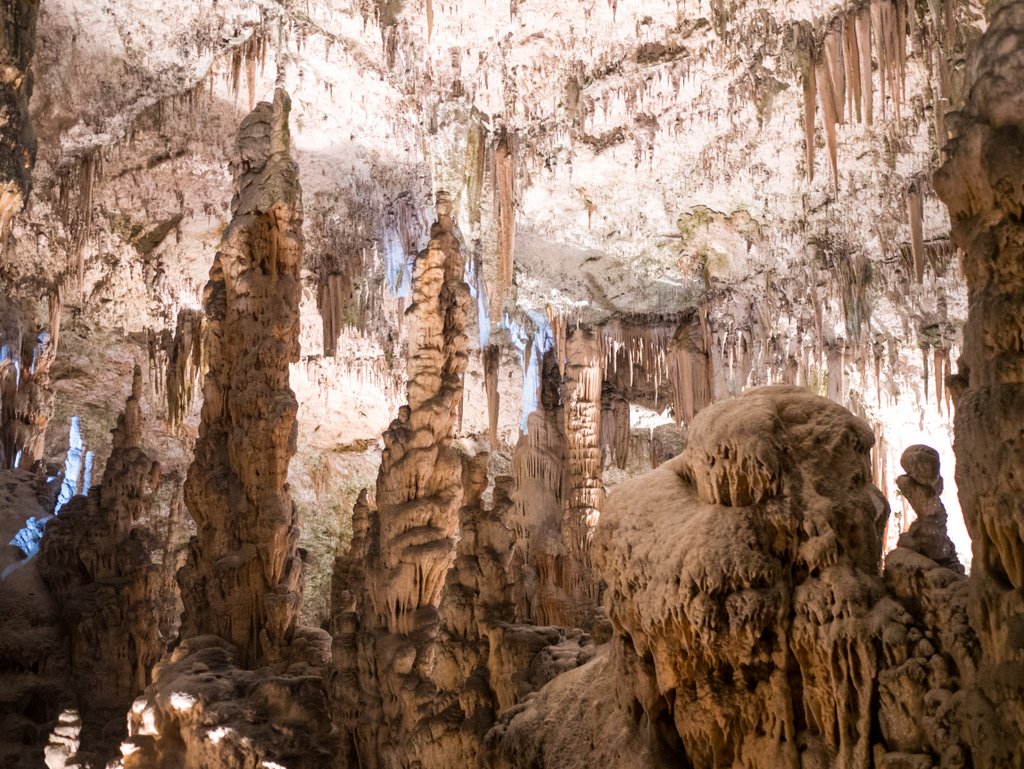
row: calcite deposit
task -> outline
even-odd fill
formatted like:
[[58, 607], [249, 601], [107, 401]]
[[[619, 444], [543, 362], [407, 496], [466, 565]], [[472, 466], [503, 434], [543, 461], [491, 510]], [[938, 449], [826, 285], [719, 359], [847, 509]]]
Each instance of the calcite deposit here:
[[79, 761], [97, 760], [116, 743], [117, 735], [102, 734], [109, 720], [121, 726], [127, 708], [150, 682], [153, 666], [161, 659], [177, 627], [173, 582], [173, 564], [164, 536], [152, 526], [153, 505], [160, 478], [160, 466], [140, 447], [145, 427], [140, 406], [143, 385], [141, 369], [136, 367], [130, 394], [113, 433], [112, 447], [101, 484], [74, 498], [47, 524], [38, 566], [60, 607], [67, 634], [71, 685], [86, 725], [81, 738]]
[[981, 646], [982, 662], [970, 698], [972, 713], [972, 754], [979, 765], [1024, 766], [1021, 738], [1024, 733], [1024, 649], [1018, 631], [1024, 618], [1024, 500], [1020, 468], [1024, 455], [1020, 434], [1024, 396], [1024, 350], [1021, 343], [1021, 313], [1024, 308], [1024, 227], [1022, 221], [1024, 162], [1021, 139], [1024, 134], [1024, 105], [1018, 85], [1024, 73], [1024, 5], [1004, 2], [990, 6], [990, 25], [968, 65], [966, 106], [952, 119], [954, 137], [947, 148], [948, 160], [935, 178], [936, 189], [950, 209], [953, 240], [961, 250], [968, 293], [968, 314], [964, 329], [964, 349], [952, 385], [956, 407], [957, 483], [974, 554], [971, 578], [970, 616]]
[[32, 171], [36, 157], [36, 141], [29, 112], [29, 100], [32, 94], [33, 80], [31, 65], [36, 43], [36, 26], [39, 7], [37, 0], [16, 0], [4, 4], [0, 18], [0, 109], [0, 240], [6, 241], [11, 221], [28, 203], [32, 185]]
[[0, 9], [0, 767], [62, 769], [566, 769], [594, 767], [724, 769], [1024, 769], [1024, 452], [1021, 446], [1024, 162], [1024, 4], [1019, 0], [480, 0], [281, 1], [5, 0]]
[[211, 269], [204, 297], [206, 319], [203, 346], [208, 363], [203, 386], [203, 409], [194, 459], [185, 486], [185, 501], [198, 529], [179, 577], [185, 609], [182, 630], [184, 637], [211, 633], [237, 646], [244, 665], [276, 661], [295, 630], [301, 595], [301, 565], [297, 550], [299, 532], [296, 508], [287, 490], [288, 464], [295, 451], [296, 399], [289, 385], [289, 364], [298, 359], [299, 268], [302, 256], [302, 205], [297, 166], [291, 157], [288, 119], [290, 100], [285, 90], [276, 90], [273, 103], [261, 102], [240, 124], [234, 160], [235, 192], [231, 205], [233, 216]]

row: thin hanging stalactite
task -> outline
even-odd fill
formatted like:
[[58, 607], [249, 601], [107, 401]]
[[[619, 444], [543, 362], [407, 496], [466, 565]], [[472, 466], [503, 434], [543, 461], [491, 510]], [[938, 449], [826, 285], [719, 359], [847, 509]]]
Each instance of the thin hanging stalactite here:
[[493, 152], [495, 204], [498, 228], [498, 289], [492, 297], [491, 318], [494, 322], [500, 321], [502, 312], [512, 284], [514, 264], [515, 218], [515, 171], [514, 144], [509, 134], [504, 132], [497, 143]]

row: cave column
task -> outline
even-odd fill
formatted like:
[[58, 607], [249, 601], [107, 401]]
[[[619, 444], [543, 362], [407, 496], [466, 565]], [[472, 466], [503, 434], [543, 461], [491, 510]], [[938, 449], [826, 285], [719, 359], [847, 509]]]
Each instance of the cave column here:
[[600, 438], [601, 402], [604, 354], [599, 338], [590, 330], [578, 327], [566, 340], [566, 353], [564, 413], [568, 463], [569, 492], [563, 516], [562, 535], [564, 547], [563, 583], [569, 596], [574, 602], [578, 620], [585, 621], [597, 603], [597, 584], [592, 574], [590, 563], [590, 541], [602, 508], [604, 495]]
[[1024, 766], [1024, 755], [1019, 750], [1024, 714], [1024, 606], [1024, 345], [1020, 318], [1024, 317], [1024, 220], [1024, 102], [1019, 85], [1024, 81], [1024, 2], [989, 3], [990, 26], [976, 48], [969, 65], [965, 108], [954, 118], [954, 137], [947, 146], [948, 161], [935, 176], [935, 189], [950, 209], [953, 242], [960, 248], [968, 293], [968, 310], [959, 372], [949, 381], [956, 401], [955, 431], [956, 477], [962, 509], [973, 544], [971, 621], [981, 641], [982, 657], [974, 705], [989, 728], [976, 731], [974, 765], [1016, 767]]

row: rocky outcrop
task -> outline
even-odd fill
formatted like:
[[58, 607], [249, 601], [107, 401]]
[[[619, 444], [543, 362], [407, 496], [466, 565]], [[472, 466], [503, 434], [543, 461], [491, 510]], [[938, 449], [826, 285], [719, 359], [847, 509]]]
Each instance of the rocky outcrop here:
[[1024, 728], [1024, 518], [1024, 444], [1021, 440], [1024, 394], [1024, 352], [1020, 319], [1024, 310], [1024, 225], [1022, 221], [1024, 162], [1024, 101], [1019, 84], [1024, 76], [1024, 6], [1017, 2], [990, 3], [990, 24], [968, 64], [965, 108], [952, 118], [954, 138], [946, 148], [949, 159], [935, 177], [935, 189], [949, 208], [953, 242], [960, 248], [968, 291], [968, 315], [959, 370], [951, 382], [956, 406], [955, 423], [956, 479], [965, 520], [972, 537], [971, 622], [978, 634], [982, 655], [977, 685], [972, 694], [972, 757], [975, 766], [1022, 767], [1024, 759], [1020, 746]]
[[[611, 645], [584, 667], [558, 679], [507, 713], [490, 737], [497, 766], [535, 767], [568, 755], [565, 765], [780, 767], [961, 766], [964, 736], [955, 726], [963, 701], [959, 676], [971, 674], [970, 639], [954, 601], [944, 615], [893, 599], [879, 575], [882, 529], [889, 507], [869, 481], [872, 430], [842, 407], [793, 386], [754, 389], [739, 398], [710, 406], [693, 419], [684, 453], [643, 476], [623, 482], [608, 499], [594, 539], [593, 566], [606, 583], [605, 606], [614, 631]], [[932, 569], [952, 576], [936, 585], [955, 593], [961, 575], [925, 557]], [[908, 464], [917, 474], [919, 450], [913, 449]]]
[[301, 195], [297, 167], [289, 155], [288, 95], [278, 88], [273, 103], [262, 102], [241, 122], [233, 164], [236, 191], [231, 205], [232, 218], [210, 272], [204, 298], [206, 318], [203, 347], [208, 364], [204, 382], [200, 430], [185, 488], [185, 501], [198, 529], [179, 577], [184, 605], [182, 636], [214, 634], [237, 646], [244, 666], [277, 661], [295, 630], [301, 598], [301, 562], [296, 549], [299, 535], [297, 512], [287, 487], [288, 464], [295, 451], [297, 402], [289, 384], [289, 364], [299, 359], [299, 272], [303, 248]]
[[0, 242], [6, 240], [11, 220], [27, 204], [32, 184], [31, 175], [36, 156], [36, 142], [29, 116], [29, 100], [32, 93], [33, 80], [30, 66], [36, 45], [36, 23], [39, 6], [38, 0], [12, 0], [3, 4], [0, 28], [0, 127]]
[[260, 769], [282, 765], [292, 769], [317, 769], [328, 765], [332, 752], [331, 725], [320, 669], [330, 656], [329, 640], [320, 632], [300, 627], [292, 638], [292, 648], [306, 660], [275, 670], [246, 670], [235, 647], [219, 637], [206, 635], [188, 638], [156, 666], [146, 696], [135, 701], [128, 715], [129, 736], [121, 745], [121, 759], [112, 764], [120, 769]]
[[[100, 485], [90, 489], [87, 496], [74, 496], [47, 525], [40, 550], [39, 569], [61, 608], [69, 646], [71, 683], [86, 724], [83, 751], [97, 751], [101, 728], [110, 720], [121, 726], [125, 710], [150, 681], [151, 671], [172, 637], [175, 606], [172, 575], [164, 544], [148, 522], [160, 479], [160, 467], [140, 447], [144, 427], [141, 413], [142, 373], [136, 366], [132, 390], [113, 434], [112, 450]], [[116, 744], [117, 735], [106, 735], [111, 745]]]

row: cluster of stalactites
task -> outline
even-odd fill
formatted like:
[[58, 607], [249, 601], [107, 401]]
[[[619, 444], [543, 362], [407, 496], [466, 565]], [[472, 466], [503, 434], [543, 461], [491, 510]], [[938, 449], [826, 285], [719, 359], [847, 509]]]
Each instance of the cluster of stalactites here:
[[886, 118], [887, 100], [891, 100], [893, 116], [898, 129], [905, 98], [906, 42], [909, 21], [912, 29], [916, 22], [916, 11], [904, 0], [872, 0], [832, 18], [820, 45], [815, 45], [812, 32], [807, 26], [798, 31], [808, 52], [803, 67], [805, 158], [809, 179], [814, 175], [814, 131], [816, 103], [820, 106], [834, 185], [838, 189], [837, 126], [854, 120], [871, 126], [875, 119], [875, 90], [872, 53], [877, 64], [881, 113]]

